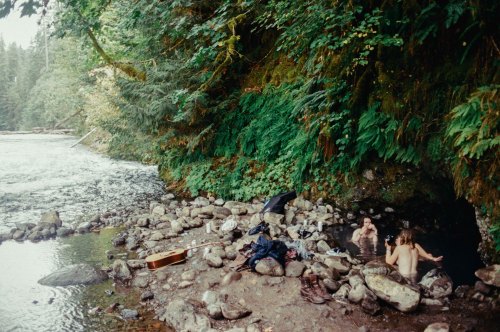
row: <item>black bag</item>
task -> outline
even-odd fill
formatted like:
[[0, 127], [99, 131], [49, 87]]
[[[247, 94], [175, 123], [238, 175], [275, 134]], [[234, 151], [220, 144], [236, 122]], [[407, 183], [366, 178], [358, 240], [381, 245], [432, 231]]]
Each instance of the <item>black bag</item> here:
[[272, 197], [264, 206], [261, 212], [262, 213], [271, 212], [280, 214], [284, 214], [284, 207], [286, 203], [296, 198], [297, 196], [295, 191], [290, 191], [292, 192], [282, 193], [280, 194]]

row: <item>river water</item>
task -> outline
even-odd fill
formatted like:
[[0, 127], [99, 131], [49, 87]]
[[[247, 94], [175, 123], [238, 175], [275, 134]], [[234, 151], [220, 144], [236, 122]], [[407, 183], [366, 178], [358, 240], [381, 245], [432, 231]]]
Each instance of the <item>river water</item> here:
[[[58, 210], [64, 224], [75, 224], [94, 214], [114, 210], [132, 209], [161, 194], [163, 185], [157, 174], [156, 167], [125, 161], [117, 161], [94, 153], [79, 145], [71, 147], [78, 139], [74, 137], [55, 135], [0, 135], [0, 233], [7, 232], [18, 223], [32, 222], [37, 224], [43, 211]], [[128, 309], [139, 309], [127, 306], [137, 301], [139, 295], [113, 288], [112, 280], [95, 286], [50, 287], [38, 285], [37, 280], [69, 264], [88, 263], [99, 266], [109, 265], [105, 252], [111, 248], [111, 238], [119, 230], [107, 229], [101, 231], [101, 235], [91, 234], [73, 236], [68, 238], [43, 241], [39, 243], [6, 241], [0, 245], [0, 331], [117, 331], [146, 328], [135, 326], [136, 322], [125, 322], [115, 315], [92, 315], [92, 309], [98, 307], [105, 308], [116, 301]], [[107, 296], [105, 290], [113, 290], [113, 295]]]

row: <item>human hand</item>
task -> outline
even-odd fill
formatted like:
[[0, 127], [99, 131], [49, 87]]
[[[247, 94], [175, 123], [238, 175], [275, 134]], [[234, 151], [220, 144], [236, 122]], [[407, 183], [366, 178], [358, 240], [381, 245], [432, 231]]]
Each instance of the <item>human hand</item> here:
[[438, 261], [442, 261], [443, 257], [444, 256], [441, 256], [437, 257], [433, 257], [433, 261], [438, 262]]

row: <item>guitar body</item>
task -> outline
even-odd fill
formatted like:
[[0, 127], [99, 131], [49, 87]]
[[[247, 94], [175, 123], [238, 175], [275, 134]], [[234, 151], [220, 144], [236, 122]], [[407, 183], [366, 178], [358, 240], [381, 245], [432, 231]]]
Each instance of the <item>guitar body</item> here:
[[[182, 262], [186, 260], [188, 249], [174, 249], [168, 251], [150, 255], [146, 257], [145, 261], [149, 270], [155, 270], [160, 268], [166, 266]], [[189, 248], [191, 249], [211, 245], [224, 245], [220, 242], [212, 242], [210, 243], [203, 244], [196, 246]]]
[[162, 267], [182, 262], [186, 260], [187, 250], [183, 249], [177, 249], [155, 254], [149, 256], [145, 259], [147, 266], [149, 270], [155, 270]]

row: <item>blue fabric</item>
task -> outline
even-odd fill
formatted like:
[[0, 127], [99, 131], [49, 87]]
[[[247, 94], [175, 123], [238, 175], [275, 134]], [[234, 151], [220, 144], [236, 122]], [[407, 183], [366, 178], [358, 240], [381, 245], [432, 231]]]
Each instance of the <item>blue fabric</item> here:
[[282, 241], [276, 240], [269, 240], [265, 237], [261, 235], [257, 240], [252, 249], [254, 250], [255, 254], [249, 259], [248, 264], [255, 272], [255, 267], [258, 261], [263, 258], [270, 257], [274, 259], [280, 263], [284, 268], [286, 255], [288, 248]]

